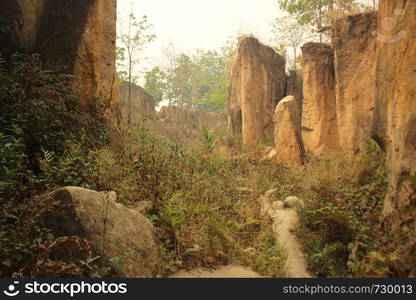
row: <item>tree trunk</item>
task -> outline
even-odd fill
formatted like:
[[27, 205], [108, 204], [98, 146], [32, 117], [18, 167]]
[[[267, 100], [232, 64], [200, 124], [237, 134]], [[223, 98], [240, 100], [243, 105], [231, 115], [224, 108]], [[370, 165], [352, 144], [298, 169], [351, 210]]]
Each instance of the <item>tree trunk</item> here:
[[296, 73], [297, 66], [296, 64], [297, 54], [297, 49], [295, 45], [294, 47], [294, 60], [293, 65], [293, 69]]
[[129, 81], [128, 98], [128, 125], [130, 128], [131, 122], [131, 99], [132, 81], [132, 59], [130, 54], [129, 59]]

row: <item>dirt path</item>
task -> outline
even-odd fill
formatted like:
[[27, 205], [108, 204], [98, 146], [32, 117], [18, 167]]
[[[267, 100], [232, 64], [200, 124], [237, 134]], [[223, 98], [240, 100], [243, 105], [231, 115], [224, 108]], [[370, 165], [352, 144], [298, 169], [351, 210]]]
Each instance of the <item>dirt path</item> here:
[[287, 255], [286, 264], [288, 275], [288, 277], [299, 278], [308, 278], [312, 277], [308, 271], [304, 252], [303, 251], [302, 246], [296, 237], [290, 230], [298, 224], [299, 218], [295, 209], [293, 208], [287, 208], [282, 207], [275, 209], [270, 209], [269, 214], [273, 221], [273, 230], [277, 235], [277, 243], [285, 248]]
[[262, 276], [248, 268], [236, 265], [226, 265], [228, 266], [223, 266], [216, 269], [211, 270], [211, 269], [200, 268], [189, 271], [180, 271], [170, 276], [170, 278], [260, 278]]
[[[295, 197], [290, 197], [283, 202], [277, 201], [272, 204], [272, 195], [278, 190], [270, 190], [259, 198], [261, 205], [261, 213], [263, 217], [268, 216], [273, 220], [273, 230], [276, 235], [276, 243], [283, 246], [287, 253], [286, 266], [287, 276], [293, 278], [312, 278], [311, 274], [307, 271], [307, 265], [302, 246], [296, 237], [291, 231], [298, 224], [299, 219], [296, 208], [300, 200]], [[200, 268], [189, 271], [180, 271], [170, 276], [172, 278], [262, 278], [259, 274], [246, 267], [235, 265], [228, 265], [213, 269]]]

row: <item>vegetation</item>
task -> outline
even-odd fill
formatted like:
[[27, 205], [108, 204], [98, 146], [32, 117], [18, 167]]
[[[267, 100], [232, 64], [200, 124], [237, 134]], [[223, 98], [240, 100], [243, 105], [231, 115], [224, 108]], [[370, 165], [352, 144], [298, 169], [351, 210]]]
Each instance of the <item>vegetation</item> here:
[[280, 9], [287, 11], [290, 15], [294, 16], [300, 25], [312, 25], [320, 35], [322, 42], [322, 33], [330, 23], [332, 17], [339, 16], [340, 12], [350, 11], [353, 9], [361, 9], [366, 7], [356, 0], [279, 0], [278, 3]]
[[131, 92], [134, 81], [133, 75], [135, 66], [139, 63], [139, 54], [144, 50], [145, 46], [156, 38], [155, 34], [150, 34], [149, 31], [152, 26], [148, 21], [146, 16], [143, 16], [141, 20], [138, 22], [136, 17], [133, 13], [129, 13], [127, 28], [125, 33], [121, 33], [118, 39], [121, 43], [123, 47], [118, 47], [117, 52], [118, 68], [125, 67], [123, 63], [127, 59], [127, 70], [119, 71], [119, 78], [127, 81], [129, 89], [128, 92], [128, 124], [131, 124]]
[[[62, 257], [57, 257], [52, 253], [67, 253], [75, 248], [84, 260], [91, 259], [91, 249], [88, 242], [79, 238], [70, 237], [57, 239], [37, 222], [35, 213], [37, 204], [34, 197], [54, 187], [67, 184], [78, 185], [87, 184], [83, 177], [75, 177], [77, 168], [85, 168], [69, 149], [85, 149], [98, 147], [106, 138], [103, 108], [98, 107], [88, 115], [77, 113], [77, 104], [81, 95], [74, 95], [67, 76], [52, 71], [48, 71], [36, 55], [31, 56], [15, 54], [8, 57], [0, 57], [0, 186], [0, 238], [2, 247], [0, 249], [0, 276], [90, 276], [89, 271], [82, 266], [81, 261], [66, 260]], [[58, 158], [61, 164], [52, 167], [51, 161]]]
[[293, 17], [287, 16], [278, 18], [271, 24], [274, 37], [273, 41], [279, 44], [279, 50], [281, 48], [285, 49], [289, 46], [293, 52], [293, 56], [286, 57], [287, 59], [292, 61], [292, 70], [296, 71], [296, 70], [300, 69], [300, 59], [298, 56], [298, 48], [300, 47], [308, 41], [308, 39], [314, 39], [314, 35], [312, 29], [307, 25], [300, 25]]
[[173, 46], [168, 47], [165, 52], [167, 57], [168, 65], [155, 67], [150, 71], [146, 73], [146, 78], [145, 90], [155, 97], [159, 102], [163, 99], [177, 106], [197, 108], [215, 112], [224, 112], [228, 97], [229, 81], [229, 69], [232, 58], [236, 50], [236, 44], [230, 41], [222, 47], [221, 51], [211, 50], [213, 51], [198, 50], [195, 54], [191, 56], [181, 53], [177, 53]]
[[319, 277], [379, 277], [392, 276], [391, 269], [395, 255], [393, 251], [388, 251], [381, 246], [388, 238], [381, 228], [379, 218], [387, 187], [387, 179], [384, 161], [385, 154], [374, 141], [369, 141], [366, 145], [364, 152], [358, 156], [349, 156], [345, 154], [335, 153], [319, 158], [310, 158], [303, 168], [296, 170], [285, 170], [283, 174], [276, 174], [275, 178], [278, 182], [279, 191], [278, 198], [283, 199], [289, 195], [296, 195], [305, 200], [305, 205], [299, 209], [301, 223], [296, 233], [304, 244], [305, 251], [309, 257], [309, 265], [313, 273]]

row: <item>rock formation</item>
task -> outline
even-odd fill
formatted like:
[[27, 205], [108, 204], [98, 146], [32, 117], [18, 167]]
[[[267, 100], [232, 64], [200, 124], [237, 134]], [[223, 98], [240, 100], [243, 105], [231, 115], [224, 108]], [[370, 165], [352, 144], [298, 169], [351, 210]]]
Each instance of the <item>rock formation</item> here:
[[337, 126], [335, 91], [335, 85], [334, 62], [333, 52], [330, 46], [318, 43], [307, 43], [302, 48], [303, 91], [304, 95], [302, 117], [302, 137], [304, 144], [305, 150], [315, 156], [319, 156], [329, 151], [339, 149], [339, 140]]
[[332, 30], [332, 37], [335, 60], [336, 86], [336, 106], [339, 138], [341, 150], [353, 153], [359, 150], [361, 143], [372, 136], [373, 113], [375, 108], [376, 90], [376, 61], [377, 41], [373, 34], [377, 28], [377, 13], [372, 12], [353, 15], [338, 19], [333, 23]]
[[[377, 96], [379, 101], [387, 108], [385, 116], [387, 121], [386, 126], [388, 139], [387, 150], [387, 161], [389, 185], [389, 191], [385, 201], [383, 215], [391, 226], [390, 231], [397, 236], [397, 252], [400, 258], [401, 269], [416, 272], [415, 266], [416, 262], [414, 254], [416, 248], [414, 232], [416, 231], [416, 123], [416, 65], [415, 61], [416, 53], [416, 1], [400, 0], [394, 1], [380, 0], [378, 39], [379, 40], [378, 59], [377, 82], [378, 89]], [[394, 20], [395, 27], [389, 26], [385, 20]]]
[[158, 130], [170, 140], [176, 143], [181, 143], [185, 144], [199, 137], [201, 128], [205, 128], [211, 131], [217, 132], [226, 129], [226, 118], [219, 114], [201, 110], [192, 110], [175, 106], [166, 106], [161, 108], [160, 112], [158, 114]]
[[[102, 193], [75, 187], [64, 187], [44, 196], [41, 200], [41, 210], [39, 214], [41, 220], [45, 227], [51, 230], [55, 237], [68, 236], [78, 236], [86, 239], [91, 242], [95, 253], [101, 256], [105, 262], [113, 266], [120, 277], [153, 277], [161, 271], [162, 265], [162, 258], [158, 241], [153, 226], [148, 219], [136, 211], [115, 202], [115, 192]], [[120, 264], [123, 268], [117, 268]]]
[[75, 90], [80, 90], [84, 96], [84, 100], [80, 105], [81, 111], [88, 111], [95, 106], [97, 98], [106, 103], [117, 101], [115, 71], [116, 10], [117, 0], [68, 0], [64, 1], [48, 0], [4, 0], [0, 5], [0, 17], [6, 20], [11, 27], [11, 39], [27, 52], [39, 52], [47, 66], [62, 72], [74, 75]]
[[299, 116], [296, 100], [293, 96], [288, 96], [280, 101], [276, 108], [274, 116], [274, 125], [275, 131], [274, 135], [276, 155], [277, 162], [287, 167], [301, 166], [304, 154], [303, 144], [301, 136], [301, 132]]
[[230, 97], [228, 109], [228, 115], [229, 127], [235, 131], [240, 129], [240, 114], [239, 110], [241, 110], [241, 128], [244, 146], [254, 146], [268, 139], [272, 139], [274, 130], [273, 125], [273, 114], [278, 101], [285, 96], [286, 83], [285, 64], [284, 58], [277, 53], [274, 49], [263, 45], [256, 39], [252, 37], [245, 37], [240, 40], [238, 54], [232, 66], [232, 75]]
[[[132, 85], [131, 92], [131, 124], [135, 125], [139, 125], [149, 129], [153, 129], [156, 118], [155, 101], [153, 97], [144, 91], [144, 89], [136, 85]], [[128, 84], [121, 86], [120, 89], [120, 108], [123, 122], [128, 123], [129, 107], [128, 99], [129, 89]]]

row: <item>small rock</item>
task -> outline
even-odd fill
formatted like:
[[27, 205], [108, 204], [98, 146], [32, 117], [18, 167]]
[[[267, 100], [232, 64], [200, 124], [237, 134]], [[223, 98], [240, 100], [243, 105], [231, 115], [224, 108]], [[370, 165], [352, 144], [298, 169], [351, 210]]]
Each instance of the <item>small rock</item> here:
[[133, 209], [140, 213], [144, 214], [149, 213], [154, 209], [154, 205], [152, 201], [140, 201], [134, 205], [132, 209]]
[[274, 203], [273, 201], [272, 208], [275, 210], [279, 210], [284, 208], [284, 203], [281, 201], [275, 201]]
[[298, 206], [302, 204], [302, 202], [298, 197], [294, 196], [288, 196], [284, 201], [284, 206], [286, 207], [293, 208]]
[[249, 193], [253, 192], [253, 190], [249, 188], [245, 187], [237, 187], [236, 189], [238, 192]]
[[273, 195], [274, 194], [279, 190], [276, 188], [274, 189], [273, 189], [266, 191], [266, 193], [264, 195], [265, 197], [270, 199]]
[[263, 217], [268, 215], [268, 211], [270, 210], [271, 206], [271, 204], [269, 199], [263, 196], [260, 196], [258, 200], [260, 203], [261, 208], [260, 212], [260, 216]]

